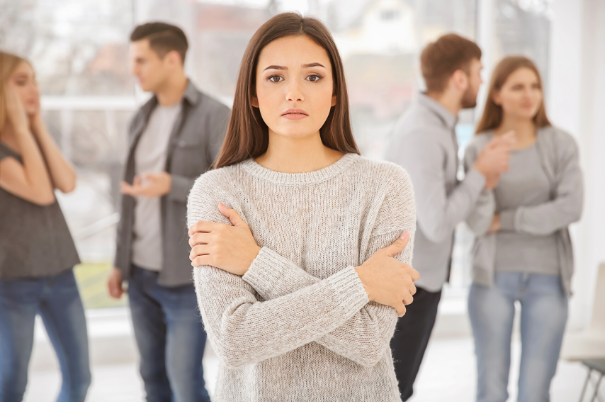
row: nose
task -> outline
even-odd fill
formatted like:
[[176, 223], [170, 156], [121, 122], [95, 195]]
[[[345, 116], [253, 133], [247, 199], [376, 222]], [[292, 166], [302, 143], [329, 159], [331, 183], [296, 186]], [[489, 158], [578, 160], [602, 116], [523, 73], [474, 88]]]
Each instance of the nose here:
[[286, 96], [286, 100], [295, 102], [298, 101], [303, 101], [304, 97], [300, 88], [299, 84], [295, 82], [294, 81], [293, 83], [294, 79], [287, 88]]

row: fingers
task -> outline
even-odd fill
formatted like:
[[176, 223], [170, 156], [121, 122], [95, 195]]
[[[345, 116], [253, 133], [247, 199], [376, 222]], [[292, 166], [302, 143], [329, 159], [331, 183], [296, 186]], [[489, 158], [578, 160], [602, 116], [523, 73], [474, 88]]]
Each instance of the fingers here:
[[400, 252], [406, 247], [409, 242], [410, 238], [410, 235], [408, 231], [405, 231], [394, 243], [384, 249], [389, 257], [393, 257]]
[[404, 316], [406, 312], [406, 308], [402, 301], [393, 306], [396, 310], [399, 317], [400, 317]]
[[193, 247], [198, 244], [206, 244], [210, 243], [211, 237], [212, 236], [208, 233], [198, 232], [190, 236], [189, 243], [190, 246]]
[[111, 297], [115, 299], [119, 299], [122, 295], [124, 293], [121, 281], [116, 281], [115, 278], [110, 278], [108, 281], [108, 292], [110, 296]]
[[213, 230], [217, 230], [220, 226], [225, 226], [227, 225], [212, 222], [202, 221], [198, 221], [198, 222], [194, 224], [190, 227], [188, 233], [190, 237], [196, 233], [209, 233], [213, 231]]
[[241, 226], [246, 225], [246, 224], [235, 209], [231, 209], [227, 207], [223, 204], [219, 203], [218, 207], [220, 212], [226, 217], [229, 218], [230, 221], [233, 226]]
[[211, 254], [210, 253], [210, 248], [208, 245], [204, 244], [200, 244], [193, 246], [189, 257], [191, 261], [194, 261], [197, 257], [207, 255]]

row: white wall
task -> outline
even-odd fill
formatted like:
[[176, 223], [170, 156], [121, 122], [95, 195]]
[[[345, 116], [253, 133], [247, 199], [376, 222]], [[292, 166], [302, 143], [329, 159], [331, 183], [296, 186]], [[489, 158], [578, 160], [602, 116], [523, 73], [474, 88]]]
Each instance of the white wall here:
[[584, 327], [588, 321], [594, 293], [594, 282], [598, 264], [605, 261], [605, 179], [602, 175], [605, 171], [605, 136], [603, 132], [605, 125], [605, 24], [605, 0], [553, 0], [554, 17], [552, 28], [550, 97], [548, 101], [549, 116], [554, 124], [568, 131], [576, 137], [580, 147], [581, 161], [585, 177], [585, 195], [584, 214], [581, 222], [572, 227], [576, 256], [576, 272], [573, 283], [574, 295], [571, 302], [569, 328], [573, 330]]

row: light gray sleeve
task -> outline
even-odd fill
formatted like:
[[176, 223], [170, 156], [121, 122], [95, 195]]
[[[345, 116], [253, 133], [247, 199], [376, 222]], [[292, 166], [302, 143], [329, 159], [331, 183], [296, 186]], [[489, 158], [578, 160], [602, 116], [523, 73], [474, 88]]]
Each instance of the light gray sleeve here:
[[[340, 327], [320, 338], [316, 342], [338, 354], [365, 366], [374, 366], [383, 356], [393, 335], [398, 315], [393, 308], [375, 303], [369, 303]], [[363, 262], [370, 258], [376, 251], [393, 243], [406, 229], [412, 237], [405, 250], [395, 257], [400, 261], [410, 265], [412, 260], [415, 229], [415, 218], [413, 189], [408, 176], [401, 170], [402, 175], [398, 176], [394, 186], [389, 189], [373, 231], [374, 235], [369, 239], [365, 255], [359, 259]], [[243, 278], [265, 299], [270, 300], [292, 293], [322, 281], [309, 274], [294, 263], [267, 248], [263, 248]]]
[[[349, 267], [317, 283], [289, 294], [267, 301], [260, 301], [253, 287], [240, 277], [211, 266], [194, 267], [194, 281], [201, 314], [213, 348], [228, 367], [236, 367], [257, 362], [286, 353], [318, 339], [340, 327], [361, 310], [369, 301], [365, 290], [354, 268]], [[190, 193], [188, 204], [188, 226], [201, 220], [229, 224], [228, 220], [218, 211], [217, 204], [222, 198], [216, 182], [211, 181], [214, 171], [199, 178]]]
[[[493, 190], [484, 189], [479, 196], [473, 209], [466, 219], [466, 223], [476, 236], [480, 236], [487, 233], [491, 224], [492, 223], [496, 208]], [[464, 166], [465, 172], [469, 172], [477, 158], [479, 150], [472, 144], [466, 148], [464, 159]]]
[[525, 206], [510, 210], [505, 210], [500, 212], [501, 230], [515, 231], [535, 235], [548, 235], [568, 226], [580, 219], [583, 207], [583, 177], [579, 163], [579, 153], [575, 141], [570, 137], [564, 137], [566, 141], [558, 146], [557, 164], [561, 170], [558, 174], [555, 199], [545, 203], [533, 206]]
[[414, 188], [416, 203], [418, 224], [424, 235], [433, 242], [438, 243], [451, 236], [457, 224], [465, 220], [473, 209], [481, 191], [486, 183], [483, 175], [474, 169], [469, 170], [465, 178], [448, 196], [446, 192], [444, 167], [445, 157], [445, 151], [437, 142], [432, 140], [426, 133], [414, 132], [409, 135], [396, 137], [390, 144], [387, 159], [404, 167], [410, 175]]

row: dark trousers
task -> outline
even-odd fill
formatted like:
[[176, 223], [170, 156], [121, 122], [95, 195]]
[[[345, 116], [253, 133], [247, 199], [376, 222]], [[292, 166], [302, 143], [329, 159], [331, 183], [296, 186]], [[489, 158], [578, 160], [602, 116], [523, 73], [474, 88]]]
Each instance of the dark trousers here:
[[398, 320], [394, 336], [391, 341], [391, 346], [395, 370], [401, 396], [403, 401], [409, 400], [413, 393], [413, 385], [420, 367], [434, 325], [441, 296], [441, 292], [430, 292], [418, 287], [413, 303], [407, 306], [406, 314]]
[[206, 340], [206, 335], [197, 305], [196, 295], [193, 285], [174, 287], [165, 287], [157, 283], [158, 273], [134, 266], [132, 276], [129, 282], [128, 292], [135, 337], [140, 355], [140, 372], [145, 386], [147, 402], [209, 402], [210, 398], [205, 387], [202, 362]]

